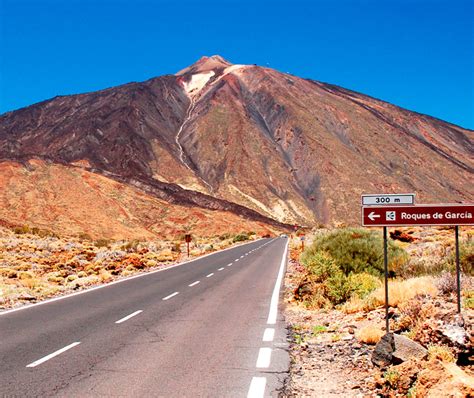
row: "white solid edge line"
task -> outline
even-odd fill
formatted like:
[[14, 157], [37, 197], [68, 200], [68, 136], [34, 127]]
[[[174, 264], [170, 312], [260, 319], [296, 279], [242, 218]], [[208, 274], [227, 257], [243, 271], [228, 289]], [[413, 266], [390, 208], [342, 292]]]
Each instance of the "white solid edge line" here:
[[268, 347], [263, 347], [259, 349], [259, 352], [256, 364], [257, 369], [258, 368], [267, 368], [270, 366], [271, 360], [272, 349]]
[[206, 278], [212, 277], [214, 274], [215, 273], [211, 273], [207, 275], [206, 274]]
[[26, 366], [27, 367], [35, 367], [45, 362], [54, 357], [59, 355], [64, 352], [80, 344], [80, 342], [75, 342], [58, 350], [34, 362], [33, 362]]
[[200, 281], [196, 281], [192, 283], [187, 286], [192, 287], [200, 283]]
[[140, 310], [139, 310], [115, 322], [117, 324], [118, 324], [122, 323], [135, 316], [144, 311]]
[[247, 396], [247, 398], [260, 398], [264, 397], [265, 390], [266, 384], [266, 377], [253, 377], [251, 382]]
[[179, 292], [175, 292], [163, 298], [162, 300], [165, 301], [179, 294]]
[[4, 311], [0, 311], [0, 316], [34, 307], [46, 304], [64, 299], [75, 296], [83, 294], [120, 283], [128, 281], [134, 279], [169, 270], [180, 266], [186, 264], [201, 260], [201, 259], [234, 249], [238, 247], [254, 243], [260, 240], [239, 244], [235, 246], [201, 256], [195, 259], [190, 260], [186, 261], [164, 268], [140, 274], [127, 277], [105, 284], [89, 288], [88, 289], [58, 297], [53, 298], [37, 303], [26, 305], [18, 308], [14, 308], [9, 310]]
[[224, 267], [222, 267], [217, 270], [220, 271], [224, 270]]
[[265, 342], [272, 342], [274, 339], [275, 329], [273, 328], [266, 328], [264, 332], [262, 341]]
[[271, 325], [276, 323], [278, 310], [278, 306], [280, 289], [283, 277], [285, 265], [286, 265], [288, 248], [288, 242], [286, 242], [285, 249], [281, 262], [279, 271], [272, 295], [270, 305], [269, 315], [266, 323]]

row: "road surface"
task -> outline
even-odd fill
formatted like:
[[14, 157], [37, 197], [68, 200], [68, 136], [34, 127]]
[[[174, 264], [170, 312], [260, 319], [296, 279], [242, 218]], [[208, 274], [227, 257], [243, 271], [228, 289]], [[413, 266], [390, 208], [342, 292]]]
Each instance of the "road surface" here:
[[289, 362], [285, 328], [280, 314], [276, 312], [287, 253], [287, 238], [261, 240], [216, 253], [166, 270], [150, 273], [82, 293], [17, 310], [0, 313], [0, 396], [37, 397], [95, 397], [99, 396], [148, 397], [247, 397], [276, 396], [287, 374]]

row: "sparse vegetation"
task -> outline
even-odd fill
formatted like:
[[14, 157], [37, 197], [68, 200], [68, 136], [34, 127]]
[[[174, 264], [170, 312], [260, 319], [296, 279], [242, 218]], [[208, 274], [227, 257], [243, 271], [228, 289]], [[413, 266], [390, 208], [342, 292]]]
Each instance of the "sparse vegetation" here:
[[445, 346], [435, 345], [430, 345], [428, 348], [428, 352], [429, 360], [439, 360], [443, 362], [455, 362], [455, 357], [451, 351]]
[[[108, 239], [91, 240], [87, 234], [81, 234], [69, 239], [62, 239], [29, 227], [25, 226], [14, 230], [10, 230], [0, 227], [0, 308], [10, 306], [21, 301], [37, 301], [55, 294], [72, 290], [85, 288], [91, 285], [107, 282], [118, 277], [124, 277], [147, 269], [164, 266], [183, 258], [182, 241], [142, 241], [136, 240], [116, 242]], [[233, 242], [231, 235], [225, 234], [225, 240], [219, 235], [212, 238], [200, 238], [195, 236], [191, 244], [191, 256], [199, 256], [205, 253], [230, 246]]]

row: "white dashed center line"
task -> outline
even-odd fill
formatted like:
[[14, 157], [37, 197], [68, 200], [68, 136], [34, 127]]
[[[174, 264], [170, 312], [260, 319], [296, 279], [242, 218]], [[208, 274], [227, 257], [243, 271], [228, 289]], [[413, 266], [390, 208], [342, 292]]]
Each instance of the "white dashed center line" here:
[[206, 276], [208, 278], [213, 276], [214, 274], [215, 273], [211, 273]]
[[240, 259], [236, 259], [235, 262], [238, 262], [239, 260]]
[[275, 329], [273, 328], [266, 328], [264, 332], [263, 338], [263, 342], [269, 342], [273, 341], [275, 332]]
[[179, 292], [175, 292], [163, 298], [162, 300], [165, 301], [179, 294]]
[[259, 398], [264, 397], [264, 395], [266, 384], [266, 377], [253, 377], [251, 382], [247, 396], [247, 398]]
[[187, 286], [192, 287], [200, 283], [200, 281], [196, 281], [192, 283]]
[[256, 364], [257, 369], [258, 368], [268, 368], [270, 364], [271, 360], [272, 349], [267, 347], [264, 347], [260, 348]]
[[224, 267], [222, 267], [217, 270], [220, 271], [224, 270]]
[[233, 263], [229, 263], [227, 266], [229, 267], [232, 266]]
[[25, 367], [35, 367], [45, 362], [54, 357], [59, 355], [64, 352], [80, 344], [80, 342], [75, 342], [54, 352], [30, 364]]
[[142, 310], [137, 310], [139, 311], [136, 311], [129, 315], [115, 322], [117, 324], [118, 324], [122, 323], [135, 316], [142, 312]]

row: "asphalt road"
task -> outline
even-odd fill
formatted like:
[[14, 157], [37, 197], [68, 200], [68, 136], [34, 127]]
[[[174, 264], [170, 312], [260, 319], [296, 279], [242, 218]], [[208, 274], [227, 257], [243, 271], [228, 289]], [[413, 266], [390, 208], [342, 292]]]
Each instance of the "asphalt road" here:
[[146, 397], [245, 397], [276, 396], [287, 374], [289, 362], [284, 323], [276, 309], [280, 296], [279, 287], [286, 261], [287, 238], [278, 238], [257, 241], [213, 254], [163, 271], [151, 273], [83, 293], [10, 312], [0, 313], [0, 396], [37, 397], [94, 397], [101, 396]]

